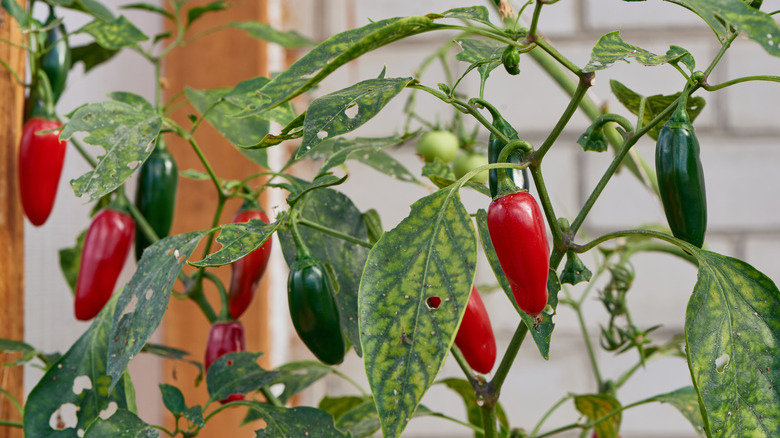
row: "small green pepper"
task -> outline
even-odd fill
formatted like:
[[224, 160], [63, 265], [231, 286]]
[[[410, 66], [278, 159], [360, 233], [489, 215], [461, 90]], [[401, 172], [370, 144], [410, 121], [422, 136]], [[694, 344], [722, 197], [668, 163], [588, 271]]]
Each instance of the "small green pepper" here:
[[[45, 52], [40, 60], [41, 68], [46, 74], [51, 85], [53, 101], [57, 102], [65, 87], [68, 74], [71, 67], [71, 56], [67, 33], [64, 27], [61, 23], [59, 26], [55, 26], [48, 30], [46, 35], [44, 47]], [[56, 16], [52, 7], [50, 7], [50, 13], [45, 25], [47, 26], [56, 20]]]
[[[176, 163], [168, 150], [161, 136], [158, 136], [157, 144], [149, 157], [144, 163], [139, 171], [138, 185], [135, 200], [135, 204], [144, 217], [149, 223], [159, 238], [166, 237], [171, 229], [174, 214], [178, 180], [178, 172]], [[136, 233], [135, 246], [136, 259], [140, 260], [142, 253], [151, 243], [144, 233], [140, 231]]]

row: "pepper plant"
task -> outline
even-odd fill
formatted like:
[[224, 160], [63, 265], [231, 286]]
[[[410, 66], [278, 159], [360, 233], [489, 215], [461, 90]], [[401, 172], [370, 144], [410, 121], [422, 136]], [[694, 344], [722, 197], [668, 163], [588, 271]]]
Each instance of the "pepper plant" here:
[[[544, 437], [575, 430], [583, 436], [617, 437], [623, 411], [645, 403], [668, 403], [679, 409], [700, 436], [780, 437], [780, 293], [773, 281], [747, 263], [706, 250], [705, 178], [694, 127], [707, 95], [749, 81], [780, 82], [779, 76], [748, 76], [712, 84], [711, 75], [735, 39], [741, 35], [762, 46], [768, 56], [780, 56], [780, 27], [758, 0], [669, 0], [706, 21], [722, 48], [712, 59], [698, 59], [680, 46], [658, 55], [626, 42], [616, 30], [597, 40], [587, 65], [577, 65], [545, 39], [538, 20], [555, 1], [529, 0], [515, 12], [506, 0], [372, 22], [315, 44], [294, 31], [282, 32], [257, 21], [227, 24], [284, 47], [313, 47], [289, 68], [270, 77], [251, 77], [228, 89], [198, 90], [163, 98], [160, 63], [183, 42], [209, 35], [215, 28], [193, 36], [189, 27], [203, 16], [230, 6], [221, 0], [199, 7], [171, 0], [163, 8], [145, 3], [126, 5], [171, 20], [172, 34], [146, 36], [131, 22], [96, 1], [32, 0], [53, 6], [52, 17], [42, 24], [12, 0], [1, 3], [26, 34], [31, 82], [13, 74], [28, 90], [28, 108], [51, 107], [66, 72], [49, 73], [50, 55], [69, 46], [58, 10], [66, 7], [92, 16], [91, 23], [69, 32], [89, 35], [94, 41], [61, 58], [94, 66], [122, 50], [134, 50], [155, 66], [157, 90], [154, 102], [121, 90], [110, 94], [107, 102], [88, 102], [58, 117], [64, 123], [60, 135], [94, 167], [84, 175], [69, 175], [72, 191], [96, 204], [96, 222], [110, 216], [131, 217], [144, 248], [130, 282], [76, 298], [91, 312], [76, 312], [76, 317], [95, 318], [83, 335], [63, 354], [45, 354], [20, 341], [2, 340], [1, 350], [25, 353], [14, 365], [39, 358], [46, 372], [24, 403], [16, 401], [24, 422], [5, 425], [24, 428], [26, 436], [194, 436], [229, 406], [246, 410], [246, 420], [264, 419], [257, 436], [363, 437], [381, 430], [382, 436], [399, 437], [416, 416], [435, 416], [458, 422], [479, 437]], [[196, 303], [211, 324], [214, 342], [204, 354], [209, 403], [190, 406], [175, 385], [160, 385], [162, 401], [177, 421], [174, 431], [138, 419], [127, 365], [142, 351], [181, 361], [187, 347], [149, 344], [174, 292]], [[597, 380], [592, 393], [566, 395], [535, 424], [518, 424], [511, 415], [523, 407], [501, 405], [501, 389], [523, 342], [534, 342], [540, 355], [549, 360], [557, 306], [571, 306], [581, 323]], [[218, 199], [212, 228], [168, 236], [171, 210], [139, 208], [125, 191], [127, 179], [165, 153], [162, 138], [184, 138], [207, 172], [183, 171], [178, 177], [211, 181]], [[264, 269], [271, 240], [279, 242], [290, 270], [288, 293], [292, 323], [303, 342], [321, 362], [293, 362], [268, 371], [257, 364], [258, 352], [246, 352], [240, 317]], [[684, 334], [672, 343], [654, 343], [653, 329], [634, 326], [625, 296], [633, 284], [632, 256], [657, 250], [698, 266], [698, 278], [687, 307]], [[466, 67], [460, 78], [448, 74], [437, 83], [381, 74], [312, 100], [306, 107], [290, 103], [351, 61], [371, 51], [420, 34], [449, 31], [458, 43], [444, 45], [422, 65], [453, 56]], [[570, 96], [570, 101], [541, 144], [524, 140], [523, 126], [511, 126], [512, 109], [502, 112], [483, 95], [502, 68], [515, 80], [524, 79], [519, 64], [535, 60]], [[575, 113], [581, 109], [593, 121], [578, 141], [585, 153], [611, 151], [613, 158], [579, 212], [569, 217], [555, 211], [543, 174], [544, 160]], [[590, 237], [582, 232], [583, 222], [619, 169], [632, 174], [663, 203], [669, 224]], [[338, 188], [350, 176], [350, 162], [359, 161], [396, 179], [430, 187], [395, 228], [384, 230], [376, 210], [362, 211]], [[678, 73], [679, 93], [644, 97], [618, 81], [611, 83], [614, 96], [637, 118], [633, 121], [602, 110], [587, 94], [599, 71], [629, 59], [650, 68], [672, 68]], [[692, 384], [630, 404], [621, 403], [616, 393], [648, 360], [671, 355], [686, 357]], [[474, 283], [478, 253], [483, 252], [509, 305], [516, 309], [516, 331], [495, 366], [493, 332]], [[291, 397], [329, 373], [349, 379], [337, 369], [350, 349], [364, 360], [370, 392], [358, 386], [358, 395], [325, 399], [318, 407], [290, 406]], [[255, 175], [241, 180], [216, 174], [193, 135], [205, 123], [211, 124], [259, 167]], [[610, 317], [601, 330], [601, 348], [614, 353], [636, 352], [637, 365], [612, 380], [600, 376], [581, 306], [596, 290]], [[453, 419], [419, 403], [451, 354], [465, 376], [440, 381], [463, 397], [468, 418]], [[382, 112], [387, 103], [405, 94], [407, 122], [404, 130], [382, 138], [356, 138], [349, 134]], [[61, 254], [70, 285], [99, 282], [91, 253], [97, 233]], [[424, 94], [454, 112], [451, 124], [445, 126], [416, 112], [414, 102]], [[257, 197], [268, 186], [286, 190], [286, 206], [270, 218], [257, 210]], [[417, 145], [426, 161], [420, 177], [399, 163], [388, 149]], [[239, 197], [257, 213], [228, 223], [218, 223], [227, 199]], [[461, 153], [488, 157], [477, 168], [452, 170], [453, 138], [460, 138]], [[545, 428], [545, 422], [563, 404], [572, 402], [582, 416], [557, 429]], [[268, 149], [291, 143], [297, 147], [283, 167], [269, 167]], [[631, 149], [647, 136], [658, 143], [655, 167]], [[464, 189], [484, 195], [486, 208], [469, 211], [459, 197]], [[197, 110], [187, 126], [173, 121], [170, 113], [186, 101]], [[166, 192], [152, 203], [173, 202], [177, 182], [168, 175], [156, 191]], [[233, 264], [235, 285], [224, 286], [211, 268]], [[110, 271], [127, 252], [132, 231], [110, 252]], [[309, 159], [318, 170], [307, 177], [290, 175], [291, 165]], [[466, 95], [459, 85], [464, 77], [479, 77], [479, 95]], [[207, 280], [221, 292], [221, 311], [202, 292]], [[105, 148], [103, 156], [93, 157], [74, 136], [84, 132], [83, 142]], [[592, 253], [590, 269], [578, 256]], [[282, 126], [280, 132], [269, 132], [270, 121]], [[22, 194], [33, 189], [25, 176]], [[196, 268], [188, 275], [181, 269], [187, 264]], [[441, 149], [435, 137], [451, 142]], [[205, 252], [193, 253], [205, 239]], [[490, 8], [502, 15], [491, 21]]]

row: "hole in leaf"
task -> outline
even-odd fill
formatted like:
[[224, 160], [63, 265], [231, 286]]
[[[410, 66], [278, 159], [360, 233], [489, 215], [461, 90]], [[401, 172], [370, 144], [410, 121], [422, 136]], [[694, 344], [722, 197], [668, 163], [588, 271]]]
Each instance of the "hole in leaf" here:
[[358, 115], [359, 111], [359, 105], [355, 104], [345, 109], [344, 113], [347, 117], [351, 119], [355, 118]]
[[108, 404], [107, 408], [101, 411], [100, 411], [99, 415], [101, 419], [106, 420], [109, 418], [117, 411], [118, 407], [117, 403], [112, 401]]
[[136, 169], [136, 168], [142, 164], [143, 163], [139, 160], [135, 160], [137, 161], [132, 161], [127, 164], [128, 167], [132, 170]]
[[123, 310], [121, 315], [119, 316], [135, 312], [138, 303], [138, 299], [137, 296], [133, 295], [128, 303]]
[[440, 306], [441, 302], [441, 298], [438, 296], [430, 296], [426, 301], [427, 304], [430, 309], [436, 309]]
[[85, 390], [92, 389], [92, 383], [90, 377], [85, 375], [75, 377], [73, 384], [73, 390], [74, 394], [79, 395]]
[[233, 361], [230, 359], [228, 360], [227, 361], [227, 366], [231, 366], [233, 365]]
[[152, 289], [148, 289], [145, 295], [145, 297], [148, 301], [153, 296], [154, 292]]
[[317, 138], [321, 140], [323, 140], [329, 136], [328, 132], [323, 130], [324, 131], [319, 131], [317, 134]]
[[51, 416], [49, 422], [50, 427], [55, 430], [64, 430], [68, 428], [75, 428], [79, 422], [76, 414], [79, 409], [79, 407], [72, 403], [67, 403], [61, 405]]
[[729, 364], [730, 360], [730, 356], [725, 353], [719, 357], [715, 360], [716, 371], [721, 374], [725, 372], [725, 370]]

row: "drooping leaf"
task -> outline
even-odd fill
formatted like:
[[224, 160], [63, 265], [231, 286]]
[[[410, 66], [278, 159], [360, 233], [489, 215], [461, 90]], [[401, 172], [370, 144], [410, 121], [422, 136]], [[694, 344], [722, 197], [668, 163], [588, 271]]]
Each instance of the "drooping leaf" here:
[[117, 385], [112, 391], [108, 390], [112, 379], [106, 373], [108, 350], [108, 339], [112, 325], [113, 316], [119, 294], [115, 294], [98, 315], [87, 330], [55, 364], [51, 366], [32, 391], [26, 401], [23, 423], [26, 436], [61, 438], [75, 438], [105, 410], [106, 415], [112, 408], [129, 408], [134, 403], [128, 394], [126, 385]]
[[86, 438], [103, 438], [107, 437], [116, 438], [159, 438], [159, 431], [147, 424], [131, 411], [126, 409], [119, 409], [106, 419], [99, 418], [93, 423], [89, 427], [83, 435]]
[[232, 394], [240, 393], [244, 394], [256, 390], [273, 382], [280, 374], [276, 371], [269, 371], [262, 368], [257, 364], [257, 358], [263, 353], [240, 351], [226, 354], [220, 357], [209, 367], [206, 378], [207, 386], [211, 400], [224, 400]]
[[583, 281], [590, 281], [592, 274], [590, 270], [586, 267], [577, 254], [572, 251], [567, 251], [567, 261], [561, 275], [560, 279], [561, 283], [566, 283], [574, 285]]
[[307, 110], [307, 115], [304, 122], [304, 130], [302, 144], [295, 154], [298, 160], [323, 141], [354, 130], [366, 123], [407, 86], [413, 80], [409, 78], [374, 79], [366, 80], [341, 90], [320, 97], [311, 102]]
[[102, 21], [107, 22], [113, 21], [115, 18], [111, 11], [99, 1], [95, 0], [47, 0], [47, 3], [79, 11], [84, 12]]
[[[579, 395], [574, 398], [576, 409], [591, 421], [598, 420], [613, 411], [621, 407], [620, 403], [612, 396], [605, 394], [591, 394], [587, 395]], [[619, 430], [622, 418], [622, 414], [619, 412], [595, 425], [595, 432], [599, 437], [610, 438], [616, 438]]]
[[[647, 124], [662, 112], [679, 98], [680, 92], [673, 95], [654, 95], [645, 98], [644, 105], [643, 124]], [[643, 96], [631, 90], [621, 83], [615, 80], [611, 80], [610, 83], [612, 91], [621, 103], [633, 114], [638, 115], [642, 101]], [[690, 96], [687, 100], [686, 108], [691, 121], [694, 121], [704, 108], [706, 102], [701, 96]], [[671, 115], [670, 111], [668, 116], [662, 120], [647, 133], [655, 141], [663, 125]]]
[[679, 62], [686, 66], [690, 73], [693, 74], [695, 70], [695, 60], [691, 54], [685, 49], [676, 45], [672, 45], [667, 52], [667, 56], [671, 56], [676, 57], [680, 55]]
[[[259, 88], [252, 90], [260, 99], [254, 109], [245, 109], [240, 115], [247, 115], [260, 113], [287, 102], [296, 96], [312, 88], [330, 74], [341, 66], [365, 53], [403, 38], [421, 33], [432, 29], [433, 23], [431, 19], [419, 16], [395, 18], [374, 22], [360, 28], [349, 30], [333, 36], [318, 45], [287, 69]], [[226, 97], [231, 100], [231, 94]]]
[[[477, 212], [477, 227], [484, 252], [498, 282], [510, 302], [521, 317], [544, 359], [549, 359], [550, 340], [555, 325], [552, 320], [552, 315], [542, 312], [543, 322], [535, 326], [534, 319], [520, 309], [515, 300], [508, 280], [504, 274], [492, 243], [487, 225], [487, 212], [480, 208]], [[557, 295], [561, 287], [554, 270], [550, 270], [548, 278], [548, 303], [554, 310], [557, 306]]]
[[187, 28], [195, 21], [201, 17], [205, 14], [209, 12], [214, 12], [226, 9], [231, 6], [225, 4], [225, 0], [218, 0], [211, 3], [207, 4], [203, 6], [199, 6], [193, 7], [187, 11]]
[[75, 290], [81, 258], [81, 254], [86, 234], [86, 229], [79, 234], [76, 240], [74, 247], [66, 248], [59, 250], [59, 259], [60, 267], [72, 294]]
[[223, 225], [216, 241], [223, 246], [217, 251], [210, 254], [202, 260], [189, 263], [197, 267], [203, 267], [220, 266], [232, 263], [244, 257], [263, 245], [263, 243], [273, 235], [286, 220], [286, 212], [276, 219], [276, 221], [269, 224], [259, 219], [253, 219], [248, 222], [240, 223], [231, 223]]
[[286, 48], [297, 48], [315, 45], [313, 41], [293, 30], [289, 31], [280, 31], [268, 25], [268, 24], [255, 21], [247, 21], [245, 22], [234, 22], [229, 25], [233, 27], [244, 30], [252, 37], [274, 43]]
[[124, 16], [120, 16], [112, 21], [108, 22], [98, 19], [93, 21], [76, 31], [77, 34], [82, 32], [90, 34], [98, 45], [109, 50], [117, 50], [126, 47], [134, 46], [139, 42], [148, 40], [147, 36], [128, 20]]
[[292, 206], [293, 205], [306, 194], [315, 190], [339, 185], [344, 183], [348, 177], [348, 175], [341, 177], [328, 173], [318, 175], [313, 181], [295, 190], [291, 191], [287, 198], [287, 203]]
[[[362, 356], [357, 318], [353, 316], [358, 314], [358, 288], [368, 254], [367, 248], [347, 242], [341, 239], [299, 224], [298, 229], [303, 240], [315, 258], [330, 263], [336, 274], [336, 280], [339, 286], [335, 296], [340, 316], [340, 324], [342, 331], [353, 346], [358, 355]], [[305, 205], [301, 213], [303, 218], [367, 242], [367, 230], [360, 211], [346, 195], [331, 189], [319, 189], [304, 199]], [[290, 266], [294, 262], [296, 249], [290, 231], [278, 233], [285, 259]]]
[[15, 366], [24, 364], [34, 359], [39, 353], [35, 348], [25, 342], [14, 340], [0, 338], [0, 353], [22, 353], [22, 356], [12, 362], [2, 363], [0, 366]]
[[0, 3], [4, 10], [16, 20], [19, 25], [25, 28], [29, 26], [32, 20], [32, 16], [25, 10], [24, 6], [19, 3], [15, 0], [2, 0]]
[[93, 42], [85, 45], [72, 48], [71, 51], [72, 64], [74, 65], [78, 62], [83, 62], [85, 73], [90, 71], [95, 67], [113, 58], [120, 51], [118, 50], [107, 49], [98, 44]]
[[731, 26], [748, 38], [758, 43], [770, 54], [774, 56], [780, 56], [780, 28], [772, 16], [751, 7], [741, 0], [665, 0], [684, 7], [699, 15], [709, 26], [713, 30], [720, 41], [725, 41], [730, 33]]
[[477, 67], [480, 76], [482, 87], [492, 71], [496, 68], [502, 65], [501, 56], [507, 45], [493, 40], [471, 38], [456, 40], [462, 49], [455, 57], [457, 61], [467, 62], [471, 64], [470, 70]]
[[121, 6], [120, 9], [125, 9], [142, 10], [158, 14], [163, 16], [172, 20], [174, 19], [174, 15], [168, 11], [161, 7], [153, 4], [140, 2], [138, 3], [134, 3]]
[[604, 130], [604, 124], [599, 123], [598, 125], [594, 123], [590, 125], [582, 135], [578, 138], [577, 143], [586, 151], [604, 152], [608, 149], [609, 143]]
[[[422, 398], [441, 368], [453, 342], [456, 329], [464, 312], [475, 271], [476, 259], [476, 235], [468, 213], [460, 201], [456, 187], [452, 186], [420, 199], [412, 205], [411, 212], [397, 227], [384, 233], [370, 252], [361, 281], [358, 301], [361, 341], [366, 358], [365, 366], [385, 437], [399, 437]], [[441, 303], [437, 308], [429, 307], [427, 300], [439, 296]]]
[[96, 167], [70, 183], [77, 197], [89, 194], [89, 201], [93, 201], [111, 192], [125, 182], [132, 174], [150, 155], [154, 142], [162, 126], [162, 120], [149, 102], [135, 94], [123, 92], [108, 93], [111, 101], [89, 104], [80, 108], [73, 113], [70, 119], [64, 126], [60, 137], [63, 141], [69, 139], [77, 132], [87, 132], [84, 142], [102, 147], [107, 153], [100, 157]]
[[674, 407], [691, 423], [698, 434], [703, 437], [706, 436], [700, 409], [698, 397], [695, 388], [691, 386], [687, 386], [669, 393], [659, 395], [653, 398], [662, 403], [668, 403]]
[[699, 262], [698, 279], [686, 311], [685, 335], [689, 369], [702, 406], [702, 415], [709, 435], [735, 437], [780, 436], [780, 355], [780, 292], [770, 279], [745, 262], [708, 251], [691, 249]]
[[256, 438], [303, 437], [308, 436], [326, 438], [349, 438], [349, 436], [342, 433], [336, 429], [332, 416], [326, 412], [312, 407], [301, 407], [289, 408], [272, 406], [264, 403], [252, 402], [250, 408], [258, 413], [258, 417], [263, 419], [266, 424], [265, 428], [256, 431]]
[[640, 63], [646, 66], [653, 66], [680, 60], [688, 52], [682, 53], [671, 51], [664, 55], [656, 55], [642, 48], [626, 43], [620, 36], [618, 31], [613, 31], [601, 37], [592, 50], [590, 62], [583, 69], [584, 72], [593, 72], [607, 68], [619, 60], [628, 61], [628, 58], [633, 58]]
[[196, 231], [185, 234], [170, 236], [156, 242], [145, 250], [136, 271], [119, 297], [109, 341], [109, 357], [107, 371], [112, 379], [110, 387], [114, 386], [132, 358], [136, 356], [159, 325], [166, 310], [174, 283], [186, 260], [192, 253], [200, 241], [207, 233], [202, 231]]
[[401, 181], [420, 183], [404, 166], [389, 154], [381, 150], [386, 147], [403, 144], [403, 139], [399, 137], [385, 137], [383, 138], [361, 138], [351, 139], [339, 138], [323, 141], [311, 153], [311, 158], [325, 160], [319, 172], [325, 172], [333, 168], [344, 164], [346, 160], [353, 159], [372, 167], [378, 171]]

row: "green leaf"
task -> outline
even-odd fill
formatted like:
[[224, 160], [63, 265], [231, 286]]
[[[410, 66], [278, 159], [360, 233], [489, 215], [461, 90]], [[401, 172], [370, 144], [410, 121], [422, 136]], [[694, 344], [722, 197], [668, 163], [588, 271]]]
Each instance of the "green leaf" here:
[[259, 219], [253, 219], [248, 222], [240, 223], [231, 223], [223, 225], [216, 241], [223, 246], [217, 251], [210, 254], [202, 260], [189, 263], [197, 267], [205, 267], [220, 266], [232, 263], [244, 257], [263, 245], [279, 228], [286, 220], [286, 212], [274, 222], [269, 224]]
[[[643, 116], [643, 125], [648, 123], [661, 113], [678, 99], [681, 93], [677, 93], [673, 95], [654, 95], [645, 98], [645, 110]], [[612, 91], [621, 103], [633, 114], [638, 115], [643, 96], [631, 90], [621, 83], [615, 80], [611, 80], [610, 83]], [[688, 114], [692, 122], [693, 122], [703, 109], [706, 102], [702, 97], [689, 96], [686, 106]], [[659, 132], [666, 121], [671, 117], [671, 112], [667, 117], [663, 119], [647, 133], [650, 137], [656, 140]]]
[[780, 29], [772, 16], [751, 7], [747, 4], [740, 0], [665, 0], [684, 7], [699, 15], [709, 26], [713, 30], [720, 41], [725, 41], [731, 32], [730, 28], [732, 27], [752, 40], [757, 42], [770, 54], [774, 56], [780, 56]]
[[147, 3], [134, 3], [121, 6], [120, 9], [126, 9], [143, 10], [161, 15], [172, 20], [175, 19], [174, 15], [163, 8], [159, 6], [153, 4]]
[[654, 66], [679, 60], [686, 54], [670, 50], [666, 55], [656, 55], [646, 50], [627, 43], [621, 38], [618, 31], [613, 31], [601, 37], [593, 49], [589, 63], [584, 67], [583, 72], [593, 72], [607, 68], [617, 61], [622, 60], [628, 62], [628, 58], [634, 58], [640, 63], [646, 66]]
[[227, 9], [229, 6], [225, 4], [225, 0], [218, 0], [203, 6], [197, 7], [193, 7], [187, 11], [187, 23], [186, 27], [188, 27], [195, 21], [205, 14], [209, 12], [213, 12]]
[[608, 148], [609, 145], [608, 140], [604, 131], [604, 124], [599, 124], [597, 125], [591, 124], [576, 142], [586, 151], [605, 152]]
[[[420, 199], [412, 205], [410, 214], [394, 229], [384, 233], [370, 252], [360, 285], [358, 300], [361, 341], [366, 358], [365, 367], [382, 425], [383, 434], [388, 437], [399, 437], [424, 394], [433, 382], [447, 356], [466, 306], [470, 289], [474, 278], [477, 252], [476, 237], [470, 216], [460, 201], [456, 187], [452, 186]], [[427, 300], [433, 296], [441, 298], [441, 304], [435, 309], [428, 307]]]
[[[298, 227], [301, 237], [314, 256], [320, 260], [326, 261], [334, 268], [339, 288], [335, 295], [339, 311], [341, 329], [354, 348], [358, 355], [362, 357], [362, 352], [356, 315], [358, 314], [358, 288], [368, 254], [367, 248], [340, 239], [302, 225]], [[304, 199], [305, 205], [302, 211], [302, 217], [323, 226], [365, 241], [367, 240], [367, 230], [360, 211], [346, 195], [331, 189], [320, 189]], [[279, 232], [281, 246], [288, 265], [293, 265], [295, 258], [295, 244], [289, 231]]]
[[107, 419], [98, 418], [95, 422], [91, 424], [84, 435], [85, 438], [103, 438], [107, 437], [116, 438], [159, 438], [159, 431], [147, 424], [130, 411], [125, 409], [119, 409]]
[[201, 405], [196, 405], [187, 409], [183, 412], [182, 416], [186, 419], [191, 423], [201, 428], [205, 428], [205, 423], [203, 415], [203, 409]]
[[113, 316], [119, 294], [115, 294], [85, 332], [57, 362], [51, 366], [29, 395], [26, 401], [23, 423], [26, 437], [61, 437], [76, 438], [78, 430], [84, 430], [105, 410], [111, 406], [122, 409], [127, 408], [131, 401], [125, 385], [117, 385], [112, 391], [108, 390], [112, 379], [106, 374], [106, 362], [108, 355], [108, 339], [112, 325]]
[[258, 143], [269, 131], [270, 123], [265, 119], [255, 116], [240, 118], [232, 117], [241, 109], [233, 104], [224, 100], [220, 101], [230, 88], [207, 90], [197, 90], [185, 86], [186, 95], [193, 106], [201, 115], [206, 114], [206, 120], [213, 126], [229, 141], [243, 154], [252, 161], [268, 169], [267, 152], [263, 150], [250, 150], [239, 146], [252, 145]]
[[433, 162], [426, 163], [423, 167], [422, 172], [422, 177], [428, 177], [435, 185], [436, 183], [433, 177], [437, 177], [440, 179], [445, 179], [449, 181], [448, 185], [456, 179], [453, 169], [446, 163], [437, 157], [436, 157]]
[[121, 16], [109, 22], [98, 19], [91, 22], [74, 33], [89, 33], [95, 40], [95, 42], [105, 49], [116, 50], [126, 47], [135, 46], [138, 42], [148, 40], [148, 37], [123, 16]]
[[179, 172], [179, 176], [190, 179], [198, 181], [204, 181], [212, 179], [207, 173], [199, 171], [192, 169], [186, 169]]
[[318, 408], [332, 415], [336, 421], [347, 412], [367, 401], [371, 401], [371, 398], [366, 399], [365, 397], [351, 396], [333, 397], [325, 396], [319, 403]]
[[[542, 312], [543, 322], [535, 326], [534, 319], [521, 310], [517, 305], [508, 280], [504, 274], [492, 243], [487, 225], [487, 212], [480, 208], [477, 212], [477, 227], [484, 252], [499, 284], [510, 302], [521, 317], [544, 359], [549, 359], [550, 342], [553, 329], [555, 325], [552, 320], [552, 315]], [[557, 279], [556, 272], [550, 269], [548, 279], [548, 303], [554, 310], [557, 306], [557, 294], [560, 290], [560, 284]]]
[[236, 22], [230, 23], [230, 26], [236, 28], [244, 30], [252, 37], [274, 43], [286, 48], [300, 48], [314, 45], [313, 41], [293, 30], [285, 32], [277, 30], [267, 24], [255, 21], [247, 21], [245, 22]]
[[291, 206], [308, 193], [315, 190], [333, 186], [336, 186], [344, 183], [348, 177], [348, 175], [341, 177], [328, 173], [318, 175], [312, 182], [311, 182], [293, 191], [288, 195], [287, 202]]
[[266, 370], [257, 365], [257, 359], [262, 353], [240, 351], [226, 354], [220, 357], [209, 367], [206, 378], [207, 386], [211, 400], [224, 400], [232, 394], [240, 393], [244, 394], [256, 390], [273, 382], [278, 376], [279, 372]]
[[154, 142], [162, 126], [162, 120], [149, 102], [135, 94], [123, 92], [108, 93], [113, 100], [99, 103], [89, 104], [76, 110], [64, 127], [60, 136], [61, 140], [68, 140], [77, 132], [81, 131], [89, 133], [83, 140], [89, 144], [101, 146], [107, 152], [99, 160], [95, 169], [70, 182], [77, 197], [89, 194], [89, 201], [93, 201], [111, 192], [125, 182], [133, 173], [150, 155]]
[[10, 352], [14, 353], [19, 352], [23, 353], [21, 357], [11, 362], [4, 363], [3, 366], [13, 366], [22, 365], [36, 358], [40, 353], [33, 347], [25, 342], [14, 340], [0, 338], [0, 353]]
[[450, 9], [441, 14], [444, 18], [454, 18], [471, 20], [490, 25], [489, 13], [487, 8], [483, 6], [472, 6], [470, 7], [463, 7]]
[[409, 78], [375, 79], [366, 80], [346, 88], [318, 98], [311, 102], [307, 110], [307, 115], [304, 122], [304, 130], [302, 144], [296, 153], [296, 159], [299, 159], [324, 140], [352, 131], [363, 125], [371, 119], [413, 80]]
[[[480, 428], [484, 428], [483, 424], [482, 409], [477, 403], [476, 395], [474, 389], [469, 381], [462, 379], [452, 378], [447, 378], [436, 383], [445, 384], [450, 389], [456, 392], [464, 402], [467, 414], [467, 419], [469, 423]], [[503, 417], [503, 422], [507, 423], [505, 414], [498, 404], [497, 407], [499, 417]], [[474, 438], [483, 438], [484, 434], [474, 432]], [[508, 424], [504, 425], [508, 428]]]
[[[260, 102], [258, 99], [257, 90], [269, 83], [270, 79], [263, 76], [259, 76], [239, 82], [234, 88], [224, 95], [225, 99], [229, 101], [238, 108], [231, 114], [235, 117], [246, 117], [249, 115], [255, 115], [260, 116], [264, 119], [277, 122], [282, 125], [289, 125], [296, 122], [295, 127], [303, 125], [304, 114], [297, 116], [291, 104], [287, 103], [261, 113], [257, 112]], [[283, 132], [289, 132], [289, 127], [281, 131]], [[297, 118], [300, 118], [300, 124], [297, 124]], [[246, 144], [242, 146], [250, 146]]]
[[386, 137], [382, 138], [363, 138], [351, 139], [339, 138], [323, 141], [310, 154], [311, 158], [317, 160], [325, 160], [319, 172], [323, 173], [335, 167], [343, 165], [347, 159], [354, 159], [373, 168], [378, 171], [401, 181], [420, 183], [417, 179], [399, 162], [389, 154], [381, 150], [386, 147], [399, 145], [403, 143], [403, 139], [399, 137]]
[[457, 40], [457, 42], [463, 50], [454, 56], [456, 60], [470, 63], [469, 71], [473, 68], [477, 68], [481, 79], [482, 87], [492, 71], [496, 68], [502, 65], [501, 56], [507, 45], [493, 40], [467, 38]]
[[[268, 386], [282, 384], [285, 387], [282, 393], [277, 397], [282, 403], [287, 404], [292, 398], [296, 394], [333, 372], [333, 368], [316, 361], [300, 361], [296, 362], [290, 362], [277, 368], [278, 375]], [[261, 415], [256, 411], [250, 409], [242, 424], [245, 424], [260, 419]]]
[[677, 409], [691, 423], [698, 434], [703, 437], [706, 436], [704, 430], [704, 426], [699, 405], [698, 394], [693, 386], [687, 386], [666, 394], [659, 395], [653, 398], [662, 403], [668, 403]]
[[179, 349], [158, 344], [150, 343], [146, 343], [140, 352], [152, 354], [165, 359], [169, 359], [182, 360], [185, 356], [189, 356], [191, 354], [184, 350]]
[[691, 54], [687, 50], [683, 48], [678, 46], [672, 45], [667, 52], [667, 56], [672, 56], [676, 57], [681, 55], [682, 56], [679, 60], [682, 64], [686, 66], [690, 73], [693, 74], [695, 70], [695, 60]]
[[158, 241], [145, 250], [136, 271], [119, 297], [109, 341], [109, 356], [107, 372], [112, 377], [111, 388], [114, 386], [132, 358], [139, 353], [146, 342], [159, 325], [167, 308], [173, 286], [187, 259], [195, 249], [200, 241], [207, 233], [202, 231], [196, 231], [185, 234], [170, 236]]
[[89, 44], [72, 48], [71, 51], [72, 64], [74, 65], [78, 62], [83, 62], [85, 73], [91, 70], [95, 67], [113, 58], [120, 51], [107, 49], [94, 42]]
[[[613, 411], [621, 408], [620, 403], [612, 396], [605, 394], [575, 395], [575, 405], [578, 411], [593, 421], [601, 418]], [[595, 432], [599, 437], [610, 438], [616, 438], [619, 430], [622, 417], [622, 414], [619, 412], [595, 425]]]
[[308, 407], [285, 408], [272, 406], [264, 403], [250, 402], [249, 408], [258, 413], [258, 417], [263, 419], [266, 424], [265, 428], [256, 431], [256, 438], [301, 437], [311, 436], [321, 438], [349, 438], [349, 435], [344, 435], [336, 429], [333, 418], [330, 414], [316, 408]]
[[354, 59], [370, 51], [406, 37], [418, 34], [433, 29], [433, 22], [429, 18], [418, 16], [394, 18], [371, 23], [360, 28], [349, 30], [331, 37], [318, 45], [286, 70], [261, 87], [251, 91], [260, 98], [254, 110], [246, 110], [240, 115], [258, 114], [289, 101], [298, 95], [309, 90], [341, 66]]
[[107, 22], [113, 21], [115, 18], [112, 12], [100, 2], [95, 0], [46, 0], [48, 3], [87, 13], [100, 20]]
[[567, 251], [567, 261], [561, 275], [560, 279], [561, 283], [567, 283], [573, 285], [583, 281], [587, 282], [591, 280], [592, 275], [591, 271], [586, 267], [577, 254], [572, 251]]
[[181, 415], [187, 408], [182, 392], [177, 387], [167, 384], [158, 384], [162, 395], [162, 399], [165, 406], [173, 415], [177, 417]]
[[14, 18], [21, 27], [26, 28], [29, 26], [32, 20], [32, 16], [25, 11], [24, 7], [15, 0], [1, 0], [0, 4], [6, 12]]
[[745, 262], [703, 250], [688, 248], [699, 261], [698, 279], [686, 311], [685, 334], [689, 368], [701, 403], [705, 426], [709, 435], [735, 437], [780, 436], [780, 315], [779, 311], [780, 292], [770, 279]]
[[61, 269], [66, 281], [70, 288], [72, 293], [75, 291], [84, 240], [86, 234], [86, 230], [83, 230], [78, 236], [74, 247], [66, 248], [59, 250], [59, 261]]

